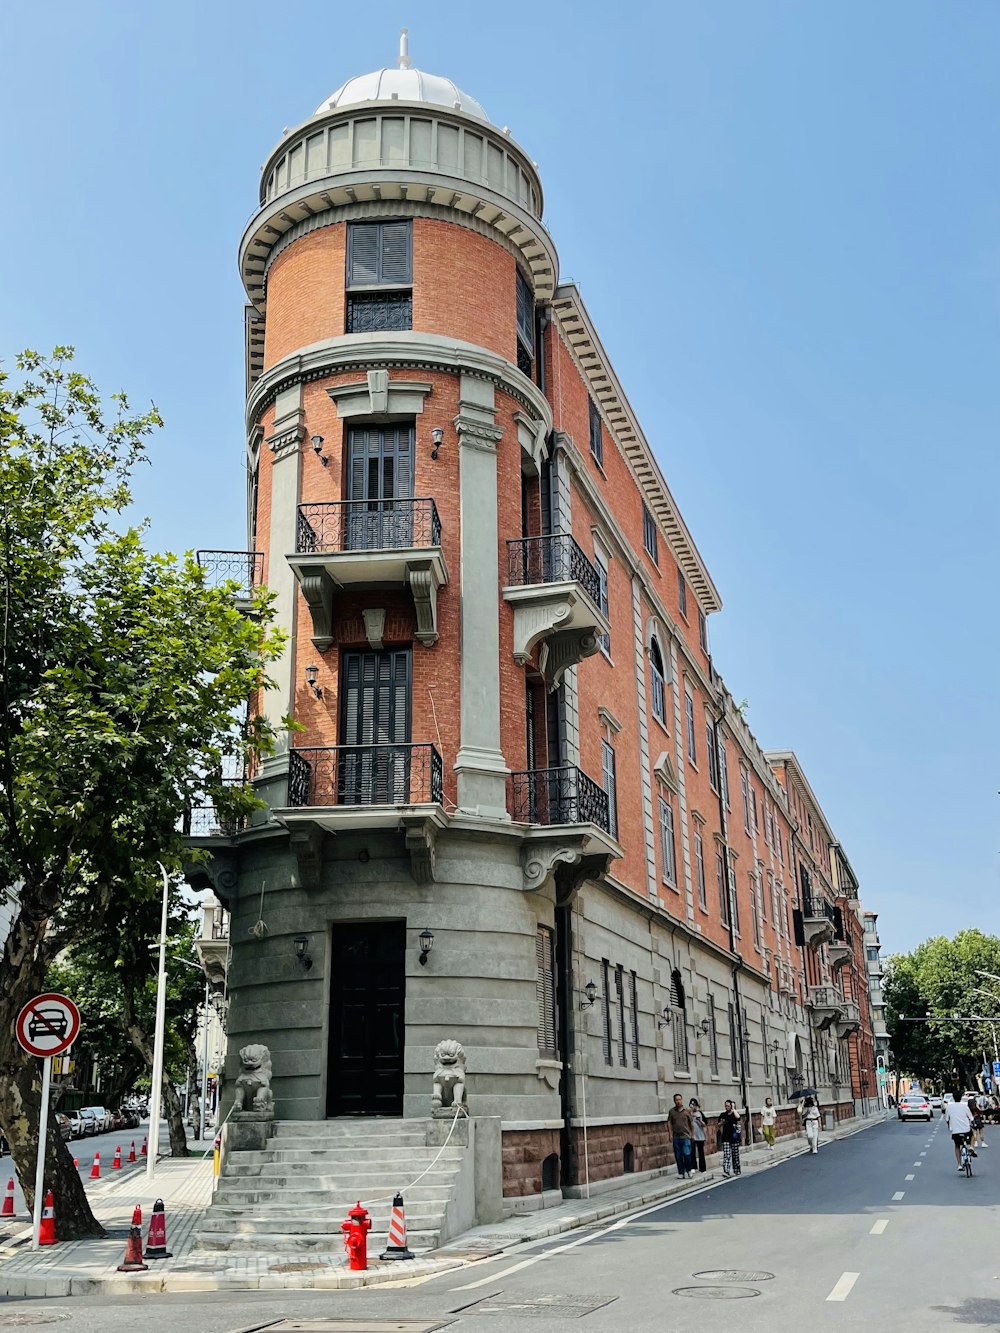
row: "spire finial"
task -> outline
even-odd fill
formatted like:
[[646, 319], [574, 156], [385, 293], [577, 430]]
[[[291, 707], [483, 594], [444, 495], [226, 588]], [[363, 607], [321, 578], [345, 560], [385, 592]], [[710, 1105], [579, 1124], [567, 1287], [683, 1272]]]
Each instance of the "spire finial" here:
[[400, 47], [398, 61], [398, 67], [401, 69], [407, 69], [411, 68], [411, 63], [408, 50], [408, 29], [404, 27], [400, 32]]

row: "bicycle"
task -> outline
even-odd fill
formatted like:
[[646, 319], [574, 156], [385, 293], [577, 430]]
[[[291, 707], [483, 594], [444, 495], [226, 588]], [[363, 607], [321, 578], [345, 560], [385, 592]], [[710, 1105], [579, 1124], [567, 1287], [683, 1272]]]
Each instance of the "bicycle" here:
[[967, 1177], [971, 1178], [973, 1173], [971, 1156], [969, 1146], [969, 1135], [963, 1137], [961, 1145], [961, 1168], [965, 1173]]

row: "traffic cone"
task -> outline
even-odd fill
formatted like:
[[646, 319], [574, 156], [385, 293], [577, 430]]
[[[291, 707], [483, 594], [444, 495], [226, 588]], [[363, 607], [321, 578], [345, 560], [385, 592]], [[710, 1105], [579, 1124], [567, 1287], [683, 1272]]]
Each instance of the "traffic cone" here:
[[100, 1165], [100, 1152], [95, 1152], [94, 1161], [89, 1175], [91, 1179], [100, 1179], [101, 1174]]
[[155, 1201], [150, 1222], [145, 1253], [145, 1259], [161, 1259], [173, 1257], [166, 1247], [166, 1237], [165, 1214], [163, 1200], [159, 1198]]
[[15, 1184], [14, 1179], [12, 1176], [8, 1182], [3, 1202], [2, 1209], [0, 1209], [0, 1217], [5, 1218], [12, 1218], [16, 1216], [14, 1202], [14, 1194]]
[[74, 1169], [79, 1169], [79, 1158], [73, 1157], [73, 1163]]
[[38, 1241], [39, 1246], [56, 1244], [53, 1192], [50, 1190], [46, 1193], [40, 1223]]
[[135, 1140], [134, 1139], [131, 1143], [129, 1154], [127, 1159], [127, 1163], [131, 1164], [137, 1161]]
[[394, 1198], [388, 1236], [388, 1244], [386, 1250], [379, 1256], [383, 1260], [402, 1260], [416, 1258], [407, 1246], [404, 1202], [401, 1194], [397, 1193]]
[[142, 1216], [141, 1205], [137, 1204], [134, 1209], [131, 1226], [134, 1227], [141, 1227], [142, 1223]]
[[121, 1161], [121, 1146], [116, 1146], [115, 1152], [112, 1164], [112, 1169], [114, 1170], [121, 1169], [122, 1162]]
[[141, 1156], [146, 1157], [148, 1154], [147, 1139], [144, 1135], [144, 1137], [141, 1149]]
[[133, 1225], [130, 1229], [123, 1261], [117, 1268], [117, 1272], [131, 1272], [148, 1270], [149, 1265], [143, 1262], [141, 1231], [139, 1225]]

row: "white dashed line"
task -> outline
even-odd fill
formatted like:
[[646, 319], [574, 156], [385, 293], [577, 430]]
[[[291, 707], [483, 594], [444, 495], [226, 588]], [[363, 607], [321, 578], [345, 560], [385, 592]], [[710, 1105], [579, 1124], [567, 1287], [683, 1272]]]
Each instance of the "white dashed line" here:
[[880, 1235], [884, 1233], [888, 1225], [889, 1219], [880, 1219], [874, 1223], [869, 1234], [874, 1235]]
[[920, 1161], [918, 1161], [913, 1164], [915, 1168], [920, 1168], [924, 1164]]
[[903, 1199], [905, 1195], [905, 1191], [900, 1191], [893, 1194], [892, 1201], [899, 1201]]
[[926, 1156], [926, 1150], [925, 1150], [920, 1153], [920, 1155], [921, 1157]]
[[904, 1177], [905, 1181], [912, 1181], [915, 1179], [915, 1175], [912, 1172]]
[[838, 1281], [826, 1299], [830, 1302], [844, 1302], [861, 1274], [855, 1272], [845, 1272]]

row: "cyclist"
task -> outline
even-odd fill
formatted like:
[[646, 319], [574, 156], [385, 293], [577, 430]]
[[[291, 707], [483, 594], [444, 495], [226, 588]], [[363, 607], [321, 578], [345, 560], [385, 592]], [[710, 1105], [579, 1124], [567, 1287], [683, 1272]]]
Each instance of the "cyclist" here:
[[[946, 1105], [945, 1117], [952, 1139], [958, 1171], [963, 1172], [961, 1149], [963, 1142], [969, 1142], [973, 1131], [973, 1122], [971, 1109], [966, 1101], [958, 1097]], [[971, 1145], [969, 1149], [971, 1156], [977, 1156]]]

